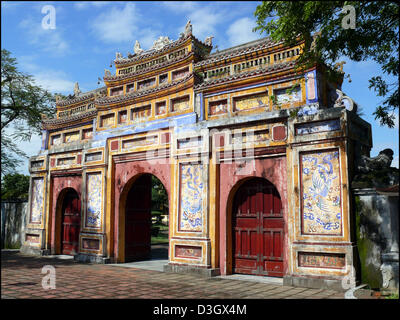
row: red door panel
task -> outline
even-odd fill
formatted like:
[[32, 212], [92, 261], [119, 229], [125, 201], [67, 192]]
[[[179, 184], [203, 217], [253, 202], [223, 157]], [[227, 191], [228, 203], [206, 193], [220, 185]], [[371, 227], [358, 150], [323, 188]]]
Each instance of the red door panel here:
[[75, 191], [71, 190], [67, 192], [64, 198], [62, 213], [62, 238], [61, 253], [68, 255], [76, 255], [79, 251], [79, 240], [81, 217], [81, 203], [78, 195]]
[[151, 251], [151, 175], [143, 175], [137, 179], [128, 194], [126, 204], [125, 219], [125, 262], [149, 258]]
[[283, 256], [284, 222], [282, 214], [282, 209], [281, 200], [277, 191], [274, 186], [264, 179], [253, 179], [241, 186], [235, 196], [233, 208], [233, 227], [234, 231], [233, 236], [234, 240], [233, 245], [234, 254], [233, 259], [234, 272], [239, 273], [275, 276], [283, 277]]

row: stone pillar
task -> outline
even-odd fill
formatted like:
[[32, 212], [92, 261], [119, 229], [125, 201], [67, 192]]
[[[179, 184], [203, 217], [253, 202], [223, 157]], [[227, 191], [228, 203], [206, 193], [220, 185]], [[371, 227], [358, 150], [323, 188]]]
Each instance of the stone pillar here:
[[387, 192], [379, 191], [384, 189], [374, 188], [354, 189], [356, 217], [357, 239], [358, 252], [360, 260], [361, 282], [368, 285], [374, 289], [381, 289], [388, 292], [398, 292], [399, 288], [399, 259], [398, 238], [399, 234], [398, 225], [398, 204], [399, 198], [397, 185], [397, 191]]

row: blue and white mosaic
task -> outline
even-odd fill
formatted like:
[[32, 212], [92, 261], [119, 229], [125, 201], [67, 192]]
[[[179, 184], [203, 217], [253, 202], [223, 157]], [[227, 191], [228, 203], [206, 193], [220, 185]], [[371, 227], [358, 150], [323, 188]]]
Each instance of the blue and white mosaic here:
[[308, 234], [321, 234], [340, 235], [342, 231], [341, 196], [341, 188], [339, 162], [339, 151], [326, 151], [311, 154], [301, 155], [301, 160], [302, 170], [301, 174], [302, 182], [302, 219], [303, 233]]
[[33, 223], [41, 223], [42, 219], [43, 208], [44, 202], [44, 179], [42, 178], [35, 178], [32, 182], [32, 202], [31, 211], [30, 222]]
[[102, 173], [92, 173], [87, 175], [87, 205], [86, 222], [86, 226], [94, 228], [100, 228], [101, 224], [101, 217], [102, 207], [101, 203], [102, 199]]
[[202, 217], [203, 207], [202, 202], [203, 184], [202, 179], [203, 165], [199, 164], [192, 165], [181, 165], [180, 170], [180, 209], [180, 230], [185, 231], [198, 232], [202, 230], [203, 221]]

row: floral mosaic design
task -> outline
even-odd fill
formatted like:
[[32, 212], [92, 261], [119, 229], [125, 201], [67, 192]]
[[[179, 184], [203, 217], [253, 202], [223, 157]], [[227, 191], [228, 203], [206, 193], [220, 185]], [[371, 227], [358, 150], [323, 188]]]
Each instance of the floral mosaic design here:
[[202, 202], [203, 184], [202, 179], [203, 165], [198, 164], [194, 165], [181, 165], [180, 176], [181, 189], [180, 210], [180, 231], [191, 231], [197, 232], [202, 230]]
[[339, 151], [327, 151], [310, 154], [301, 155], [302, 201], [302, 230], [304, 234], [319, 234], [340, 235], [342, 231], [341, 196], [340, 188], [341, 188], [339, 165]]
[[42, 218], [44, 194], [44, 181], [43, 177], [38, 179], [33, 179], [32, 184], [32, 200], [31, 213], [30, 222], [33, 223], [41, 223]]
[[87, 174], [87, 204], [86, 225], [87, 227], [100, 228], [101, 224], [101, 212], [102, 208], [101, 204], [102, 196], [102, 177], [101, 173], [96, 173], [94, 174]]

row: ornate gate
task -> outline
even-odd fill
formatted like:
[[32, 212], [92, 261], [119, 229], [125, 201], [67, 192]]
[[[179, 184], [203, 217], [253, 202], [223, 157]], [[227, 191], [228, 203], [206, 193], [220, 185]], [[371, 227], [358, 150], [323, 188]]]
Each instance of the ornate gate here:
[[68, 255], [76, 255], [79, 251], [79, 238], [81, 218], [81, 202], [78, 195], [75, 191], [71, 189], [66, 193], [63, 201], [62, 214], [62, 240], [61, 253]]
[[257, 178], [244, 183], [237, 191], [234, 199], [233, 208], [233, 271], [237, 273], [283, 277], [283, 255], [284, 233], [284, 221], [281, 200], [278, 192], [272, 184], [265, 179]]

